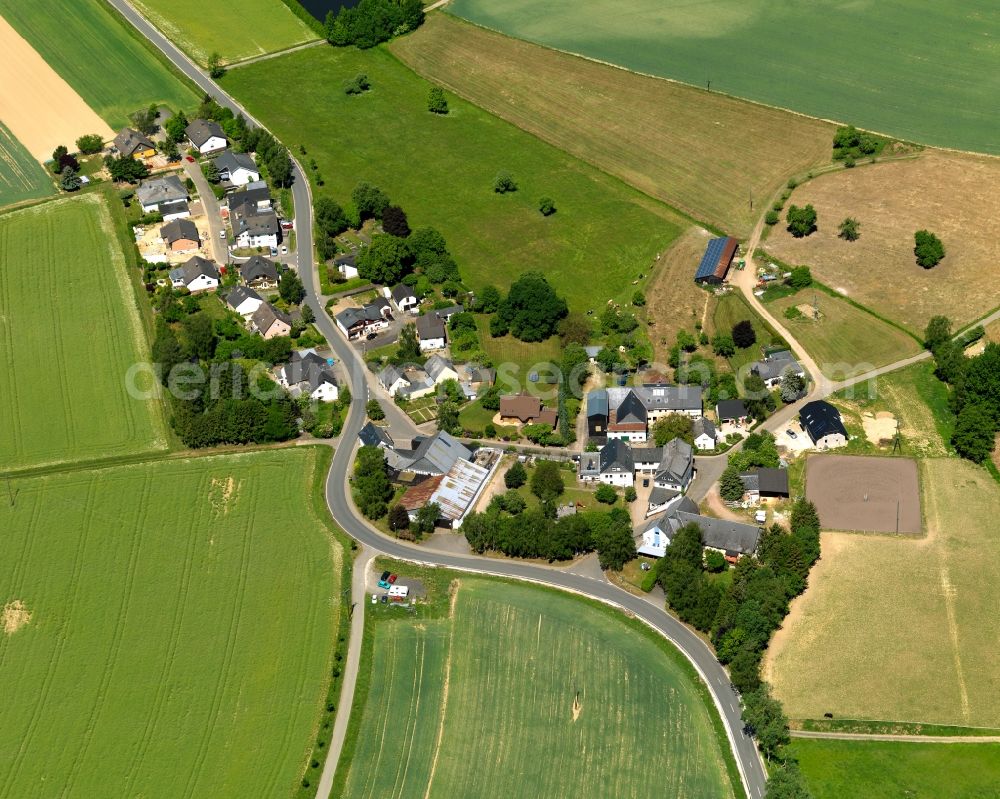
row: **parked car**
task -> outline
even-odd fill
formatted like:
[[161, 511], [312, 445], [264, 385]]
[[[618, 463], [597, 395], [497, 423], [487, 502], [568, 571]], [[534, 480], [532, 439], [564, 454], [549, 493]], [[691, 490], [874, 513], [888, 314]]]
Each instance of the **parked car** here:
[[287, 255], [289, 251], [287, 245], [283, 245], [281, 248], [281, 253]]
[[390, 574], [388, 578], [388, 582], [390, 585], [395, 584], [398, 578], [398, 574], [392, 573], [394, 574]]
[[222, 229], [219, 236], [221, 240], [225, 240], [226, 238], [226, 233], [225, 229]]
[[269, 248], [270, 252], [270, 256], [274, 256], [278, 255], [278, 249], [275, 247], [271, 247]]
[[372, 604], [376, 604], [378, 601], [378, 597], [376, 594], [372, 594], [371, 601]]
[[382, 573], [378, 582], [378, 588], [388, 589], [390, 584], [389, 579], [391, 575], [390, 571], [387, 570]]
[[185, 156], [185, 157], [187, 161], [193, 163], [195, 162], [195, 158], [190, 155]]
[[373, 332], [371, 332], [367, 334], [366, 339], [370, 341], [376, 339], [377, 337], [377, 333]]
[[384, 605], [388, 603], [388, 596], [384, 593], [381, 597], [381, 601]]
[[797, 435], [792, 429], [788, 429], [785, 431], [787, 436], [792, 439], [797, 439]]

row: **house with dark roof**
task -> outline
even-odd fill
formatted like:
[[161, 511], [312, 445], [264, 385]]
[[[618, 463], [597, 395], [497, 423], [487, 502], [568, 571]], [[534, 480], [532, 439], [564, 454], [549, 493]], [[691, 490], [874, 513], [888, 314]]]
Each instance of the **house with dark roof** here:
[[237, 246], [246, 248], [259, 247], [266, 247], [273, 250], [277, 247], [281, 240], [281, 230], [280, 223], [274, 210], [269, 208], [261, 211], [252, 210], [245, 206], [239, 206], [231, 216], [231, 221]]
[[720, 423], [742, 424], [746, 422], [748, 415], [747, 409], [743, 400], [739, 399], [731, 399], [729, 400], [720, 400], [716, 406], [716, 414]]
[[587, 393], [586, 408], [588, 431], [588, 437], [595, 442], [602, 442], [606, 440], [610, 413], [608, 395], [606, 389], [596, 389]]
[[831, 449], [845, 446], [848, 442], [848, 434], [844, 425], [839, 411], [831, 404], [822, 400], [816, 400], [808, 403], [801, 408], [799, 416], [801, 425], [817, 449]]
[[191, 216], [188, 204], [189, 193], [177, 174], [172, 174], [142, 181], [136, 190], [135, 195], [144, 213], [161, 213], [165, 221]]
[[647, 446], [632, 446], [631, 449], [636, 472], [646, 474], [655, 474], [664, 454], [664, 447], [650, 446], [647, 441]]
[[675, 499], [683, 496], [681, 493], [672, 489], [654, 487], [649, 494], [647, 506], [646, 517], [662, 511], [672, 504]]
[[257, 290], [273, 289], [278, 287], [279, 276], [276, 264], [272, 261], [259, 255], [254, 255], [239, 267], [239, 271], [242, 282], [247, 286]]
[[229, 290], [226, 296], [226, 304], [234, 311], [247, 319], [252, 316], [265, 301], [255, 290], [246, 286], [235, 286]]
[[706, 284], [721, 284], [725, 279], [733, 259], [738, 249], [738, 242], [734, 237], [713, 238], [708, 242], [705, 252], [694, 277], [695, 282]]
[[277, 382], [294, 397], [305, 395], [313, 400], [325, 402], [335, 402], [339, 395], [338, 383], [326, 358], [318, 355], [313, 349], [292, 352], [288, 363], [277, 369]]
[[663, 447], [663, 454], [654, 476], [654, 486], [684, 492], [690, 484], [695, 474], [692, 446], [681, 439], [675, 437]]
[[635, 467], [631, 449], [625, 441], [618, 439], [609, 439], [598, 453], [590, 452], [585, 453], [580, 457], [579, 476], [583, 482], [599, 482], [621, 487], [633, 486]]
[[349, 307], [337, 313], [334, 318], [338, 326], [344, 334], [350, 340], [358, 339], [373, 332], [378, 332], [388, 327], [389, 305], [383, 298], [378, 298], [362, 307]]
[[169, 277], [174, 288], [184, 288], [193, 294], [218, 288], [220, 284], [220, 275], [216, 266], [213, 262], [199, 256], [193, 256], [183, 265], [170, 270]]
[[141, 160], [153, 157], [156, 153], [156, 146], [150, 138], [136, 130], [126, 127], [121, 130], [114, 138], [112, 142], [112, 149], [121, 156]]
[[693, 441], [695, 448], [701, 451], [716, 449], [718, 441], [718, 432], [714, 424], [708, 419], [702, 417], [693, 422]]
[[540, 398], [524, 393], [501, 397], [499, 411], [501, 424], [548, 424], [554, 428], [558, 425], [558, 415], [555, 409], [543, 407]]
[[249, 328], [266, 340], [286, 335], [291, 332], [292, 321], [290, 317], [277, 309], [268, 302], [264, 302], [250, 318]]
[[767, 355], [763, 360], [753, 362], [750, 368], [752, 373], [757, 374], [764, 382], [768, 388], [774, 388], [780, 385], [783, 377], [787, 374], [794, 374], [804, 378], [806, 373], [804, 369], [795, 359], [791, 352], [784, 350]]
[[415, 438], [411, 449], [407, 450], [397, 447], [387, 451], [387, 461], [390, 467], [399, 472], [407, 471], [419, 474], [438, 475], [447, 474], [458, 460], [471, 460], [472, 452], [460, 442], [445, 431], [440, 431], [432, 436]]
[[757, 502], [761, 499], [784, 499], [790, 497], [788, 474], [786, 469], [761, 467], [740, 474], [740, 478], [744, 485], [745, 496], [753, 502]]
[[678, 504], [665, 512], [648, 520], [636, 531], [642, 540], [637, 552], [653, 557], [662, 557], [671, 540], [681, 527], [693, 523], [700, 528], [703, 548], [721, 552], [731, 563], [743, 556], [753, 555], [756, 551], [762, 531], [759, 526], [708, 517], [699, 515], [693, 502], [684, 497]]
[[378, 426], [369, 421], [359, 432], [358, 437], [362, 446], [370, 446], [379, 447], [385, 449], [394, 446], [392, 438], [384, 427]]
[[185, 132], [193, 147], [203, 155], [218, 152], [226, 148], [228, 143], [225, 133], [220, 125], [213, 120], [195, 119], [186, 127]]
[[388, 292], [393, 303], [400, 312], [412, 311], [416, 309], [419, 303], [417, 298], [412, 288], [400, 282]]
[[426, 352], [442, 349], [446, 346], [446, 333], [444, 321], [435, 313], [429, 313], [416, 318], [416, 329], [420, 350]]
[[607, 439], [619, 439], [632, 443], [641, 443], [646, 441], [647, 435], [647, 423], [648, 417], [645, 405], [634, 391], [629, 391], [620, 403], [611, 411], [607, 426]]
[[226, 150], [214, 159], [214, 163], [217, 169], [221, 181], [236, 186], [244, 186], [251, 182], [260, 181], [260, 173], [250, 153], [235, 153], [230, 150]]
[[167, 245], [171, 252], [180, 253], [196, 250], [201, 246], [201, 242], [197, 227], [190, 219], [183, 218], [172, 220], [160, 228], [160, 236], [163, 243]]
[[333, 264], [335, 268], [339, 271], [342, 277], [346, 280], [359, 277], [359, 274], [356, 263], [356, 253], [352, 252], [346, 254], [340, 255], [335, 258]]
[[703, 411], [703, 399], [704, 389], [699, 385], [673, 385], [660, 383], [628, 387], [611, 387], [607, 389], [610, 411], [615, 411], [631, 392], [642, 402], [646, 410], [647, 425], [651, 425], [665, 416], [672, 414], [680, 414], [689, 416], [693, 419], [700, 417]]

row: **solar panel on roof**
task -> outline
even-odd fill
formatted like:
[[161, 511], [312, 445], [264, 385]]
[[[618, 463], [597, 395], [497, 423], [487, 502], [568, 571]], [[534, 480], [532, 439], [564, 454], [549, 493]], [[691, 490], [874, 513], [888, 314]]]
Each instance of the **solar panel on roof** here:
[[708, 244], [702, 260], [696, 272], [695, 280], [706, 278], [714, 275], [721, 254], [726, 243], [727, 239], [723, 237], [710, 240]]

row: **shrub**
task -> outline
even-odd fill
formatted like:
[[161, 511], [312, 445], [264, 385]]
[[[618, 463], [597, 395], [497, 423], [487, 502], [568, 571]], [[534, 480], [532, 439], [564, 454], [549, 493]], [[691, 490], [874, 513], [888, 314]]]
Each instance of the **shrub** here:
[[595, 500], [604, 504], [613, 504], [618, 500], [618, 495], [614, 488], [607, 484], [601, 484], [595, 492]]
[[359, 73], [352, 79], [346, 82], [344, 86], [345, 93], [349, 95], [358, 95], [370, 90], [370, 81], [365, 73]]
[[82, 136], [76, 140], [76, 145], [79, 152], [83, 154], [94, 154], [100, 152], [103, 148], [103, 137], [99, 134], [88, 134]]
[[810, 286], [812, 282], [811, 272], [808, 266], [797, 266], [792, 269], [790, 275], [786, 281], [787, 285], [797, 290]]
[[838, 227], [839, 233], [839, 237], [847, 241], [856, 241], [860, 236], [860, 224], [858, 220], [849, 216], [843, 220]]
[[640, 583], [640, 587], [643, 592], [650, 593], [655, 586], [657, 579], [657, 572], [651, 569], [645, 573]]
[[802, 312], [795, 306], [790, 306], [785, 309], [783, 316], [787, 319], [792, 320], [797, 320], [803, 318]]
[[769, 210], [765, 216], [765, 223], [770, 226], [777, 224], [780, 220], [780, 216], [778, 212], [774, 210]]
[[429, 90], [428, 101], [428, 111], [435, 114], [446, 115], [449, 111], [448, 104], [443, 91], [440, 87], [433, 87]]
[[544, 216], [550, 216], [556, 212], [556, 207], [554, 201], [548, 197], [542, 197], [539, 201], [539, 211]]
[[624, 500], [629, 503], [634, 502], [637, 498], [637, 493], [635, 488], [631, 486], [626, 488], [624, 495]]
[[374, 421], [379, 421], [385, 419], [385, 413], [378, 400], [373, 398], [366, 403], [366, 412], [369, 418]]
[[506, 172], [502, 172], [497, 174], [494, 180], [493, 187], [494, 192], [501, 194], [513, 192], [517, 191], [517, 186], [512, 176]]
[[708, 550], [705, 555], [705, 567], [707, 571], [715, 573], [724, 571], [727, 567], [727, 563], [723, 554], [714, 550]]

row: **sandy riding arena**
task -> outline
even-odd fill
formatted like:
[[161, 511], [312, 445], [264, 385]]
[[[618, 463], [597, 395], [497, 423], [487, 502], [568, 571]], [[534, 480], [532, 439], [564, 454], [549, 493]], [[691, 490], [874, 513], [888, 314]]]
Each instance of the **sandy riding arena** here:
[[0, 112], [3, 122], [34, 157], [43, 162], [50, 159], [52, 151], [61, 144], [73, 149], [74, 142], [80, 135], [98, 133], [107, 141], [114, 135], [111, 129], [6, 21], [0, 16], [0, 50], [4, 53], [0, 64]]
[[828, 455], [809, 456], [806, 466], [806, 495], [816, 506], [824, 530], [918, 534], [922, 531], [919, 487], [916, 462], [911, 459]]

